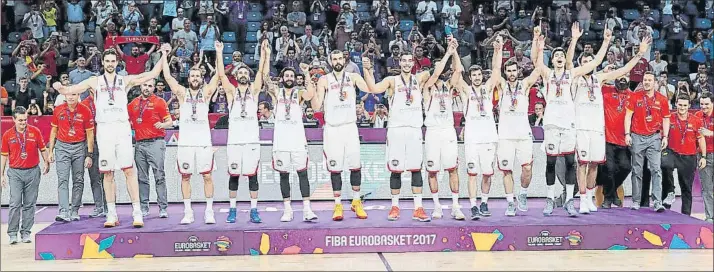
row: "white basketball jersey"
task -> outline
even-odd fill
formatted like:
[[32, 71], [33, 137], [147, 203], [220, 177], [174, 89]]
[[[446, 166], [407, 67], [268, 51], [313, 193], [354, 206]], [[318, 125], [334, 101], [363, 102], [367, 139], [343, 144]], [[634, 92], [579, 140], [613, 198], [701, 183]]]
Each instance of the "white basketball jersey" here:
[[302, 109], [299, 102], [299, 90], [293, 89], [292, 93], [288, 94], [284, 88], [280, 88], [276, 96], [277, 100], [275, 111], [273, 113], [275, 116], [275, 122], [273, 146], [273, 151], [305, 151], [307, 143], [302, 118]]
[[476, 88], [471, 86], [467, 90], [467, 98], [465, 110], [465, 131], [464, 136], [466, 142], [475, 143], [493, 143], [498, 141], [498, 135], [495, 120], [493, 114], [492, 92], [486, 90], [485, 86], [483, 85]]
[[600, 81], [594, 74], [588, 79], [585, 77], [579, 77], [576, 82], [575, 102], [576, 120], [576, 129], [589, 131], [604, 132], [605, 126], [603, 97], [601, 89]]
[[351, 80], [348, 72], [343, 72], [339, 80], [334, 72], [326, 76], [328, 86], [325, 94], [324, 103], [324, 119], [326, 124], [332, 126], [337, 126], [345, 124], [356, 123], [356, 100], [354, 96], [356, 94], [354, 84]]
[[97, 123], [104, 123], [125, 122], [129, 121], [127, 108], [128, 104], [128, 98], [126, 88], [127, 83], [122, 76], [115, 74], [114, 79], [110, 81], [106, 76], [97, 76], [98, 83], [95, 89], [96, 91], [95, 100], [96, 114], [95, 119]]
[[199, 89], [195, 96], [191, 95], [189, 89], [186, 89], [186, 93], [183, 102], [182, 100], [180, 106], [179, 129], [179, 135], [178, 146], [197, 146], [199, 147], [212, 146], [211, 135], [208, 116], [209, 110], [209, 104], [210, 98], [206, 96], [202, 89]]
[[259, 143], [259, 127], [257, 115], [258, 107], [258, 97], [251, 94], [251, 86], [247, 86], [249, 87], [243, 95], [236, 87], [234, 98], [229, 113], [229, 119], [228, 144], [240, 144]]
[[575, 108], [571, 92], [571, 88], [572, 78], [571, 71], [567, 70], [562, 74], [556, 75], [554, 70], [545, 81], [546, 87], [546, 97], [545, 97], [547, 105], [545, 109], [543, 124], [545, 126], [550, 126], [567, 129], [571, 129], [575, 128]]
[[401, 76], [390, 76], [391, 80], [394, 80], [395, 91], [390, 101], [388, 128], [399, 127], [408, 127], [421, 128], [423, 124], [422, 106], [422, 95], [420, 87], [415, 76], [411, 75], [408, 82], [403, 81]]
[[499, 117], [498, 134], [500, 139], [517, 140], [532, 140], [532, 132], [528, 117], [528, 113], [529, 99], [525, 90], [526, 86], [524, 86], [522, 80], [518, 80], [515, 87], [511, 88], [507, 82], [504, 82], [501, 88], [501, 94], [499, 110]]
[[426, 111], [426, 115], [424, 123], [427, 127], [450, 128], [454, 128], [453, 111], [453, 97], [448, 87], [447, 87], [445, 83], [440, 87], [434, 87], [430, 93], [431, 95]]

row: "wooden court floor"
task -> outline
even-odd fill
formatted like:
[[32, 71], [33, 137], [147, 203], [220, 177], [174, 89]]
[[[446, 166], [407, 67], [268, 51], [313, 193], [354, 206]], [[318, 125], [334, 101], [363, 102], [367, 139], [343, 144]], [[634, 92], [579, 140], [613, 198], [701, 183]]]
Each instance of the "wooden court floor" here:
[[[90, 260], [34, 261], [34, 244], [25, 244], [9, 245], [6, 230], [7, 224], [0, 226], [0, 271], [190, 271], [332, 271], [341, 270], [364, 271], [428, 271], [443, 270], [448, 271], [481, 270], [485, 271], [504, 270], [533, 271], [558, 270], [573, 271], [577, 270], [604, 271], [714, 271], [714, 250], [644, 250], [622, 251], [546, 251], [470, 252], [396, 253], [301, 255], [263, 256], [191, 257], [181, 257], [137, 259]], [[35, 224], [33, 234], [48, 226], [48, 223]], [[694, 217], [702, 218], [703, 214], [698, 214]]]

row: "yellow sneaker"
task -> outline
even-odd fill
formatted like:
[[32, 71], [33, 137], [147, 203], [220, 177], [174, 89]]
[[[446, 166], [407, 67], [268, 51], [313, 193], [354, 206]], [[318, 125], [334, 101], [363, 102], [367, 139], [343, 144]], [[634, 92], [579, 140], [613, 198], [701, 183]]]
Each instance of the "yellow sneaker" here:
[[352, 201], [351, 210], [355, 212], [357, 216], [357, 218], [362, 219], [367, 219], [367, 214], [363, 207], [361, 200], [354, 200]]
[[343, 219], [343, 205], [341, 204], [336, 204], [334, 209], [333, 218], [332, 216], [333, 221], [342, 221]]

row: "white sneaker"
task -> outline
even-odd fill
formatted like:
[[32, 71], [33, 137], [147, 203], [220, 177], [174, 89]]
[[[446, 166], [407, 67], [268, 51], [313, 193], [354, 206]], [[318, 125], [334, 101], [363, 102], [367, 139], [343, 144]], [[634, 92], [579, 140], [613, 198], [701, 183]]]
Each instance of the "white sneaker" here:
[[184, 211], [184, 216], [180, 223], [180, 224], [184, 225], [193, 223], [194, 221], [194, 215], [192, 210], [188, 210], [190, 211]]
[[590, 212], [597, 212], [597, 207], [593, 201], [593, 199], [589, 197], [586, 200], [587, 208], [588, 208]]
[[440, 206], [435, 206], [433, 211], [432, 214], [432, 218], [435, 219], [439, 219], [443, 217], [443, 211], [441, 206], [439, 205]]
[[587, 204], [587, 200], [583, 199], [581, 199], [579, 207], [579, 213], [582, 214], [589, 214], [590, 212], [589, 208]]
[[143, 217], [143, 215], [141, 211], [139, 210], [135, 210], [132, 215], [133, 219], [133, 226], [136, 228], [140, 228], [144, 226]]
[[104, 223], [104, 227], [107, 228], [111, 227], [115, 227], [119, 224], [117, 215], [114, 211], [114, 213], [107, 213], [106, 216], [106, 222]]
[[285, 209], [283, 214], [280, 219], [281, 222], [289, 222], [293, 220], [293, 213], [292, 209]]
[[205, 223], [208, 224], [214, 224], [216, 223], [214, 215], [214, 211], [212, 210], [205, 210], [204, 219]]
[[317, 215], [311, 210], [303, 210], [303, 220], [306, 222], [312, 222], [318, 219]]
[[456, 220], [464, 220], [465, 218], [465, 216], [461, 210], [460, 208], [460, 206], [456, 206], [456, 205], [452, 207], [451, 214], [452, 218]]

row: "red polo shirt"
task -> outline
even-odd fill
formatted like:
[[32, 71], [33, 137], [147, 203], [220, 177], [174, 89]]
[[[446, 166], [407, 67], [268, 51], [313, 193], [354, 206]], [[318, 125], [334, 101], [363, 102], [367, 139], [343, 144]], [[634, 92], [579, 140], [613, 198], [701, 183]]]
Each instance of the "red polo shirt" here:
[[[705, 116], [704, 112], [702, 111], [696, 111], [695, 116], [701, 119], [702, 123], [702, 127], [703, 127], [711, 131], [714, 131], [714, 113], [710, 114], [709, 116]], [[705, 138], [707, 153], [712, 154], [710, 153], [714, 153], [714, 136], [710, 137]], [[670, 137], [671, 139], [671, 134]]]
[[649, 70], [650, 67], [648, 62], [645, 58], [641, 58], [638, 62], [633, 68], [630, 72], [630, 80], [634, 82], [642, 82], [645, 72]]
[[628, 89], [619, 93], [614, 86], [610, 85], [602, 85], [605, 122], [605, 132], [606, 142], [620, 146], [626, 146], [625, 137], [625, 131], [624, 122], [626, 113], [625, 108], [626, 102], [632, 92]]
[[[659, 132], [663, 129], [663, 119], [670, 117], [670, 110], [669, 103], [666, 97], [659, 92], [655, 92], [653, 97], [647, 97], [647, 91], [634, 92], [630, 95], [626, 105], [627, 110], [634, 111], [631, 122], [631, 128], [630, 132], [640, 135], [647, 136]], [[647, 118], [648, 112], [651, 118]]]
[[93, 121], [96, 115], [96, 108], [93, 100], [93, 96], [91, 95], [90, 95], [80, 102], [80, 104], [86, 107], [90, 110], [91, 116], [91, 118]]
[[145, 67], [146, 63], [149, 59], [149, 55], [145, 54], [142, 54], [136, 57], [129, 54], [125, 54], [122, 59], [126, 62], [126, 71], [128, 75], [133, 75], [140, 74], [145, 72]]
[[546, 103], [545, 99], [542, 94], [539, 96], [538, 88], [534, 87], [530, 89], [529, 96], [529, 101], [528, 114], [533, 114], [534, 112], [535, 104], [539, 102], [543, 103], [545, 107]]
[[[94, 129], [93, 115], [88, 107], [81, 104], [77, 104], [74, 110], [70, 110], [68, 103], [64, 103], [54, 108], [53, 117], [51, 123], [52, 126], [57, 128], [57, 139], [65, 143], [76, 143], [86, 141], [86, 131], [90, 131]], [[73, 133], [69, 132], [73, 129]]]
[[[17, 132], [15, 127], [8, 130], [2, 135], [2, 148], [0, 152], [2, 156], [8, 156], [10, 168], [23, 169], [33, 168], [39, 164], [40, 160], [40, 151], [44, 151], [46, 149], [45, 144], [40, 131], [36, 126], [28, 125], [23, 133]], [[27, 157], [23, 159], [21, 156], [22, 151], [21, 147], [24, 142]]]
[[702, 119], [692, 114], [687, 114], [686, 120], [680, 120], [676, 112], [671, 114], [670, 119], [671, 123], [670, 127], [670, 131], [668, 139], [668, 145], [671, 150], [681, 155], [696, 155], [698, 143], [698, 140], [701, 136], [699, 130], [702, 126]]
[[[158, 122], [163, 122], [168, 119], [171, 119], [167, 104], [163, 99], [155, 95], [152, 95], [146, 99], [144, 99], [140, 96], [134, 99], [128, 106], [128, 113], [131, 124], [135, 131], [135, 139], [136, 141], [155, 138], [163, 138], [166, 134], [164, 129], [158, 129], [154, 127], [154, 124]], [[141, 123], [138, 122], [138, 118], [142, 118]]]

